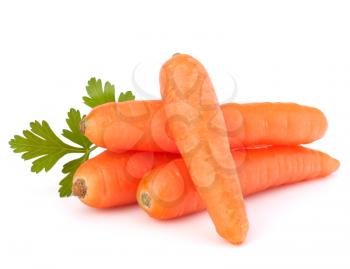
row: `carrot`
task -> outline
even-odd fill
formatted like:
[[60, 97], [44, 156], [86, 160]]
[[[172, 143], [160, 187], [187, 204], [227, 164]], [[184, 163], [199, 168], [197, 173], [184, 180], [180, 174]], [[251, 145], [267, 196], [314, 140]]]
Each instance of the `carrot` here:
[[[268, 189], [283, 185], [326, 176], [338, 169], [339, 165], [339, 161], [322, 152], [298, 146], [289, 146], [285, 147], [273, 147], [232, 151], [233, 156], [236, 163], [238, 176], [244, 196], [247, 196]], [[172, 219], [204, 210], [205, 206], [195, 189], [185, 164], [182, 159], [177, 159], [155, 168], [150, 172], [140, 181], [137, 193], [137, 200], [140, 206], [152, 217], [158, 219]]]
[[[259, 145], [291, 145], [308, 144], [320, 138], [325, 134], [327, 127], [327, 120], [323, 113], [318, 109], [291, 103], [254, 103], [240, 104], [231, 103], [220, 106], [224, 116], [228, 131], [228, 136], [231, 148], [248, 147]], [[117, 103], [108, 103], [94, 108], [82, 122], [81, 128], [90, 141], [99, 146], [115, 152], [126, 150], [153, 151], [162, 151], [178, 153], [178, 149], [173, 140], [168, 134], [162, 101], [153, 101], [133, 101]]]
[[247, 234], [249, 225], [238, 177], [236, 173], [234, 161], [231, 154], [227, 130], [223, 114], [218, 104], [215, 92], [207, 72], [200, 62], [188, 55], [182, 54], [176, 54], [162, 66], [160, 73], [160, 88], [166, 116], [170, 131], [188, 169], [197, 191], [202, 199], [219, 235], [233, 244], [239, 244], [243, 242]]
[[[103, 208], [109, 208], [136, 202], [136, 192], [138, 187], [138, 200], [140, 205], [153, 217], [161, 219], [173, 218], [199, 211], [191, 208], [189, 197], [198, 196], [194, 199], [203, 209], [203, 205], [197, 193], [193, 194], [194, 188], [193, 184], [186, 188], [181, 200], [171, 204], [164, 204], [159, 202], [160, 196], [164, 201], [164, 194], [171, 192], [168, 197], [174, 196], [179, 197], [178, 191], [184, 181], [186, 185], [190, 181], [187, 170], [173, 167], [173, 159], [180, 168], [184, 165], [183, 161], [179, 162], [180, 155], [167, 153], [138, 152], [114, 153], [105, 151], [82, 164], [74, 175], [73, 184], [73, 194], [78, 197], [86, 204], [92, 207]], [[278, 185], [293, 183], [306, 179], [324, 176], [335, 170], [338, 162], [324, 153], [311, 150], [296, 146], [289, 149], [282, 147], [271, 147], [267, 149], [251, 149], [231, 151], [236, 162], [242, 190], [245, 195], [254, 193]], [[279, 165], [281, 171], [272, 178], [267, 177]], [[154, 172], [160, 166], [163, 174], [170, 174], [160, 179], [159, 175]], [[149, 209], [144, 203], [148, 198], [152, 205]], [[292, 167], [296, 167], [287, 170], [282, 167]], [[302, 166], [297, 166], [298, 162], [303, 162]], [[253, 186], [248, 191], [246, 185]], [[152, 175], [143, 176], [149, 173], [153, 170]], [[174, 176], [178, 171], [180, 178]], [[157, 208], [161, 208], [160, 212]], [[310, 167], [310, 169], [303, 168]]]
[[73, 184], [72, 191], [73, 195], [79, 197], [82, 202], [92, 207], [99, 208], [104, 208], [134, 203], [136, 200], [136, 192], [138, 184], [143, 175], [155, 167], [175, 159], [178, 155], [166, 153], [140, 152], [127, 152], [119, 154], [106, 151], [93, 158], [88, 160], [79, 167], [73, 178]]

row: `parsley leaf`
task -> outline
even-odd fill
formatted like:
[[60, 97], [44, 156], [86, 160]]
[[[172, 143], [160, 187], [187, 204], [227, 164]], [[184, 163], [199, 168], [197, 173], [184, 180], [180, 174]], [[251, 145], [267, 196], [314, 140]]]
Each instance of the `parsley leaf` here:
[[[16, 135], [8, 142], [15, 153], [22, 153], [23, 160], [29, 160], [33, 159], [32, 164], [31, 171], [37, 173], [44, 171], [49, 171], [64, 155], [72, 153], [79, 153], [83, 155], [64, 164], [62, 171], [65, 176], [60, 182], [60, 186], [59, 191], [60, 197], [67, 197], [71, 195], [72, 191], [72, 183], [74, 174], [81, 164], [88, 160], [91, 152], [98, 147], [94, 145], [80, 131], [80, 123], [83, 117], [79, 111], [73, 108], [69, 110], [66, 122], [69, 128], [62, 130], [62, 136], [74, 144], [74, 146], [66, 143], [54, 133], [49, 124], [45, 121], [40, 122], [36, 121], [30, 123], [30, 130], [23, 130], [23, 135]], [[92, 108], [99, 105], [110, 102], [115, 102], [115, 88], [110, 82], [106, 82], [103, 87], [100, 79], [91, 78], [88, 82], [86, 89], [89, 96], [83, 97], [84, 103]], [[131, 91], [119, 94], [118, 103], [136, 99]]]
[[54, 133], [49, 125], [46, 121], [38, 122], [40, 121], [35, 121], [30, 123], [31, 130], [23, 130], [23, 136], [15, 135], [13, 139], [11, 139], [9, 143], [11, 147], [15, 153], [22, 153], [22, 159], [27, 160], [37, 158], [32, 164], [31, 171], [37, 173], [41, 172], [42, 170], [49, 171], [57, 162], [61, 158], [66, 154], [73, 153], [82, 152], [80, 148], [74, 147], [65, 143], [59, 138]]
[[135, 100], [135, 97], [131, 91], [128, 91], [124, 93], [122, 91], [120, 94], [118, 100], [118, 102], [122, 102], [127, 101]]
[[96, 78], [92, 78], [88, 81], [88, 85], [86, 86], [86, 90], [88, 94], [90, 97], [85, 96], [83, 97], [84, 103], [88, 106], [92, 108], [105, 103], [111, 102], [115, 102], [115, 87], [111, 83], [107, 81], [104, 86], [104, 89], [102, 86], [102, 82], [100, 79], [96, 80]]
[[62, 181], [61, 179], [59, 192], [61, 197], [66, 197], [71, 195], [71, 191], [73, 175], [80, 165], [88, 159], [90, 154], [96, 147], [79, 131], [79, 127], [82, 117], [79, 110], [70, 109], [66, 121], [69, 129], [64, 129], [62, 135], [78, 146], [72, 146], [62, 141], [53, 131], [46, 121], [39, 122], [37, 121], [30, 123], [31, 130], [23, 130], [23, 136], [16, 135], [9, 143], [15, 153], [23, 153], [21, 157], [25, 160], [35, 159], [32, 163], [31, 171], [38, 173], [43, 170], [48, 171], [64, 156], [71, 153], [79, 153], [83, 154], [82, 156], [66, 163], [63, 167], [62, 172], [66, 175]]

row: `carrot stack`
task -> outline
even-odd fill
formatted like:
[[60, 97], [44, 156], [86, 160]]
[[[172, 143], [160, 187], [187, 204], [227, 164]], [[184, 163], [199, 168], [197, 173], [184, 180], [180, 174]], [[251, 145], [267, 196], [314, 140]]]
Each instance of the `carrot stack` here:
[[249, 224], [244, 204], [243, 197], [271, 188], [326, 176], [337, 170], [340, 162], [325, 153], [300, 146], [320, 139], [327, 131], [327, 120], [323, 113], [316, 108], [290, 103], [260, 103], [219, 105], [214, 88], [204, 67], [199, 61], [188, 55], [176, 54], [162, 66], [160, 74], [160, 87], [162, 100], [144, 101], [129, 101], [121, 103], [111, 102], [95, 107], [81, 122], [81, 131], [92, 143], [108, 150], [82, 164], [74, 175], [72, 189], [74, 195], [87, 205], [99, 208], [113, 207], [136, 202], [153, 218], [162, 219], [172, 219], [207, 209], [219, 235], [234, 244], [241, 244], [247, 235]]

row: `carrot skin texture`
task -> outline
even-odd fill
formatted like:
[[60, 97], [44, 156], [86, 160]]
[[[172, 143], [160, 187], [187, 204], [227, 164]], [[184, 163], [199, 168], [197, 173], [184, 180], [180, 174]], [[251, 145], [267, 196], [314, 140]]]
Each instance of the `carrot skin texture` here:
[[242, 145], [246, 147], [258, 145], [294, 145], [307, 144], [315, 141], [321, 138], [325, 133], [328, 127], [327, 120], [325, 116], [319, 109], [311, 107], [299, 105], [294, 103], [254, 103], [238, 105], [233, 109], [230, 104], [223, 105], [222, 109], [225, 119], [231, 119], [235, 118], [237, 120], [226, 120], [226, 125], [229, 132], [229, 140], [231, 145]]
[[79, 198], [86, 205], [97, 208], [106, 208], [134, 203], [136, 199], [135, 195], [137, 190], [138, 184], [143, 175], [155, 167], [166, 163], [176, 158], [177, 155], [166, 153], [140, 152], [127, 152], [119, 154], [106, 151], [88, 160], [81, 165], [76, 172], [73, 178], [73, 191], [75, 184], [83, 181], [86, 186], [86, 194]]
[[[299, 146], [294, 146], [280, 147], [279, 146], [256, 149], [236, 150], [232, 151], [237, 167], [237, 171], [241, 186], [242, 191], [245, 197], [268, 189], [288, 184], [292, 184], [303, 181], [327, 176], [338, 169], [339, 165], [339, 161], [320, 151], [310, 149]], [[163, 220], [176, 218], [201, 211], [205, 209], [205, 205], [196, 191], [185, 164], [182, 159], [177, 159], [155, 168], [144, 176], [140, 182], [137, 192], [137, 199], [139, 204], [151, 217]], [[147, 195], [147, 204], [144, 200]]]
[[[319, 139], [324, 135], [327, 129], [327, 119], [321, 111], [315, 108], [291, 103], [252, 103], [242, 104], [228, 103], [221, 106], [228, 132], [228, 136], [231, 148], [251, 147], [259, 145], [292, 145], [307, 144]], [[169, 132], [162, 101], [154, 100], [152, 101], [131, 101], [119, 103], [108, 103], [94, 108], [85, 119], [85, 135], [96, 145], [114, 152], [118, 152], [130, 150], [160, 152], [166, 152], [179, 153], [178, 149]]]
[[214, 89], [207, 72], [202, 64], [191, 56], [183, 54], [179, 54], [174, 56], [163, 65], [160, 72], [160, 88], [165, 112], [171, 133], [183, 159], [198, 193], [206, 205], [207, 210], [215, 226], [217, 233], [226, 240], [234, 244], [240, 244], [245, 240], [249, 227], [248, 219], [238, 177], [236, 173], [234, 161], [231, 154], [227, 130], [223, 114], [219, 106]]

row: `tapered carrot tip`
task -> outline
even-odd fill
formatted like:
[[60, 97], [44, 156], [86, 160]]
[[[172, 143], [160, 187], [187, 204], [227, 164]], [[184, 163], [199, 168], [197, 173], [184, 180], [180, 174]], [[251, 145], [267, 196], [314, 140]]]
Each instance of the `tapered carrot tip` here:
[[78, 178], [78, 179], [74, 181], [72, 188], [72, 191], [73, 195], [78, 197], [79, 198], [84, 198], [86, 196], [87, 192], [87, 186], [85, 180], [83, 179]]
[[339, 168], [340, 164], [339, 160], [336, 159], [329, 156], [329, 158], [324, 158], [323, 160], [324, 164], [323, 165], [323, 169], [325, 174], [329, 174], [335, 171]]
[[[216, 229], [217, 233], [227, 240], [233, 244], [238, 245], [242, 244], [245, 240], [247, 236], [249, 228], [249, 223], [245, 221], [243, 221], [239, 223], [235, 223], [233, 226], [229, 227], [225, 227], [224, 229], [221, 227], [216, 227]], [[232, 213], [233, 214], [235, 213], [233, 212], [229, 212], [228, 214]]]

